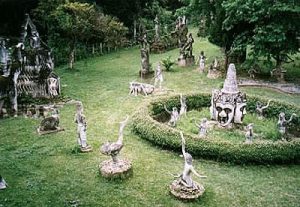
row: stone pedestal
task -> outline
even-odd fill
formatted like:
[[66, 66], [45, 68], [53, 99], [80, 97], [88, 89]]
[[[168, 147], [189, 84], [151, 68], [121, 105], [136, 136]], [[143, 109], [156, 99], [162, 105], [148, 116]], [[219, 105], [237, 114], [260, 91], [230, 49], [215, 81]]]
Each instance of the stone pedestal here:
[[99, 168], [100, 172], [103, 177], [112, 179], [116, 178], [120, 178], [122, 179], [127, 177], [131, 175], [132, 171], [132, 165], [130, 161], [126, 159], [120, 159], [116, 162], [113, 162], [113, 160], [106, 160], [102, 162], [99, 166]]
[[39, 135], [44, 135], [58, 132], [63, 131], [64, 131], [64, 128], [57, 127], [56, 129], [52, 130], [41, 130], [39, 126], [37, 130], [37, 131]]
[[80, 147], [80, 152], [85, 153], [92, 152], [93, 149], [92, 148], [90, 145], [85, 146], [87, 147]]
[[176, 197], [176, 198], [189, 201], [194, 200], [202, 196], [205, 190], [203, 186], [194, 181], [194, 187], [189, 188], [182, 184], [182, 182], [179, 178], [178, 180], [174, 180], [169, 187], [170, 189], [170, 193]]
[[194, 57], [194, 56], [190, 57], [179, 57], [178, 60], [178, 66], [185, 67], [191, 66], [194, 65], [195, 62]]

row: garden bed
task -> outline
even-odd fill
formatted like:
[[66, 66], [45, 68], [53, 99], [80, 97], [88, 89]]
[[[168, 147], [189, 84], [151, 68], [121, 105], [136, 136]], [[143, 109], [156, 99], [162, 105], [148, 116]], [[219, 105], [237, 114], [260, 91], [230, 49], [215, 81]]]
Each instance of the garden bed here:
[[[191, 153], [195, 156], [204, 158], [237, 163], [299, 163], [300, 157], [300, 143], [299, 138], [294, 138], [290, 141], [281, 141], [276, 138], [268, 137], [268, 139], [261, 139], [250, 144], [246, 144], [242, 141], [232, 141], [228, 139], [214, 138], [200, 138], [194, 133], [188, 132], [184, 131], [187, 142], [187, 151]], [[169, 96], [171, 97], [159, 98], [140, 108], [133, 118], [133, 129], [141, 137], [157, 145], [171, 149], [177, 150], [181, 150], [181, 141], [179, 133], [179, 129], [170, 127], [162, 122], [166, 120], [167, 115], [164, 109], [164, 104], [169, 108], [174, 106], [180, 108], [179, 96]], [[288, 118], [293, 113], [300, 114], [300, 108], [294, 105], [273, 101], [266, 113], [266, 119], [277, 119], [279, 112], [285, 112]], [[187, 97], [188, 110], [198, 110], [209, 107], [210, 103], [210, 94], [190, 94], [185, 96]], [[247, 103], [247, 109], [248, 113], [254, 113], [257, 100], [265, 103], [268, 101], [261, 98], [248, 96]], [[296, 136], [299, 132], [300, 120], [298, 116], [293, 122], [294, 128], [292, 130]]]

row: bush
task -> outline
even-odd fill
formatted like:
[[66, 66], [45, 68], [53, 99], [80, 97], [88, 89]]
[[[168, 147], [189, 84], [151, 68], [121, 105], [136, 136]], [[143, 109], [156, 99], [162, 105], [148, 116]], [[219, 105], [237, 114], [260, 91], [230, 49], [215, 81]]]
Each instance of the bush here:
[[[300, 157], [300, 140], [294, 140], [289, 142], [283, 141], [262, 141], [251, 144], [237, 143], [233, 143], [229, 141], [217, 141], [210, 139], [199, 139], [196, 135], [185, 133], [187, 151], [195, 155], [195, 156], [220, 161], [232, 162], [240, 164], [245, 163], [299, 163]], [[164, 106], [165, 105], [169, 108], [173, 106], [179, 107], [179, 95], [166, 98], [161, 98], [151, 102], [151, 103], [140, 108], [133, 118], [133, 130], [143, 138], [160, 146], [176, 150], [181, 150], [181, 141], [179, 131], [164, 124], [156, 121], [165, 115]], [[295, 106], [278, 102], [273, 102], [267, 112], [269, 117], [277, 117], [278, 113], [282, 111], [286, 113], [288, 117], [293, 113], [300, 114], [300, 109]], [[210, 94], [191, 94], [186, 96], [189, 110], [204, 107], [208, 107], [210, 104]], [[255, 97], [248, 97], [247, 107], [249, 112], [254, 112], [256, 101], [267, 102], [267, 100]], [[300, 122], [299, 117], [293, 122], [299, 126]]]
[[172, 61], [170, 56], [168, 56], [168, 58], [162, 60], [162, 63], [166, 70], [166, 71], [170, 71], [172, 68], [172, 67], [175, 63], [176, 62]]

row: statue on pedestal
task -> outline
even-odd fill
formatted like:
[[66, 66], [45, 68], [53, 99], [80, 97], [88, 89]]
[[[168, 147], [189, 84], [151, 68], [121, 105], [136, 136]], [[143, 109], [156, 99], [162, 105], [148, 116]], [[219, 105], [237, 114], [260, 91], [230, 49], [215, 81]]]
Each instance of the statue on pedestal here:
[[127, 116], [125, 120], [121, 122], [120, 121], [119, 135], [118, 140], [115, 142], [107, 142], [101, 146], [100, 151], [102, 154], [111, 156], [112, 160], [106, 160], [101, 163], [99, 167], [101, 172], [102, 176], [109, 178], [123, 177], [124, 175], [128, 175], [132, 167], [132, 165], [130, 161], [126, 159], [119, 159], [118, 156], [120, 152], [123, 147], [123, 132], [129, 118], [129, 116]]
[[192, 164], [193, 159], [191, 155], [185, 151], [185, 140], [181, 131], [180, 134], [182, 141], [182, 152], [184, 159], [185, 162], [183, 172], [178, 176], [174, 176], [178, 178], [177, 180], [174, 180], [170, 186], [170, 191], [175, 197], [186, 200], [191, 200], [196, 199], [201, 196], [204, 192], [205, 190], [203, 186], [196, 182], [192, 180], [192, 173], [199, 177], [200, 178], [205, 178], [208, 176], [204, 176], [197, 173]]

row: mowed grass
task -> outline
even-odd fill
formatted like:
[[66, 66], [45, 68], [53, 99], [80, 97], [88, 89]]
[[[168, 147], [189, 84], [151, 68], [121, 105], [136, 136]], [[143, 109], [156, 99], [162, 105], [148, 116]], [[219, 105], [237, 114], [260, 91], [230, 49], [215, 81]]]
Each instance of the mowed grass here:
[[[201, 173], [207, 175], [207, 179], [194, 178], [205, 186], [206, 192], [202, 198], [194, 202], [187, 203], [178, 200], [169, 195], [168, 187], [173, 179], [172, 174], [182, 173], [183, 165], [183, 158], [179, 157], [180, 153], [166, 150], [155, 146], [132, 133], [130, 123], [125, 129], [124, 141], [125, 145], [120, 155], [129, 159], [133, 162], [133, 176], [123, 181], [119, 180], [110, 181], [103, 178], [99, 175], [98, 164], [109, 157], [100, 154], [99, 148], [106, 140], [117, 140], [119, 123], [127, 114], [132, 115], [139, 106], [153, 98], [140, 96], [134, 97], [128, 95], [128, 88], [129, 82], [135, 80], [140, 81], [138, 74], [140, 66], [140, 55], [138, 47], [122, 50], [108, 55], [85, 60], [76, 64], [76, 70], [70, 71], [63, 67], [57, 69], [63, 86], [62, 91], [64, 95], [83, 102], [84, 110], [88, 123], [87, 135], [89, 144], [93, 146], [94, 151], [87, 154], [77, 153], [76, 126], [74, 122], [75, 105], [65, 105], [61, 110], [61, 125], [66, 131], [38, 137], [36, 130], [40, 120], [19, 117], [0, 120], [0, 173], [9, 184], [9, 188], [0, 192], [0, 206], [39, 206], [170, 206], [295, 206], [299, 206], [300, 190], [300, 165], [247, 165], [243, 166], [200, 159], [194, 160], [194, 167]], [[211, 80], [207, 79], [205, 74], [198, 74], [195, 66], [187, 68], [174, 67], [173, 71], [164, 73], [164, 87], [170, 89], [169, 93], [210, 92], [212, 88], [219, 87], [224, 79]], [[247, 93], [294, 103], [299, 105], [300, 97], [277, 93], [270, 90], [261, 89], [243, 88]], [[205, 51], [207, 57], [212, 61], [214, 56], [221, 56], [220, 50], [203, 39], [195, 38], [194, 52], [199, 54], [201, 50]], [[177, 60], [178, 50], [173, 50], [166, 53], [150, 56], [151, 63], [155, 66], [157, 61], [170, 56], [173, 60]]]

